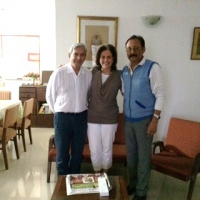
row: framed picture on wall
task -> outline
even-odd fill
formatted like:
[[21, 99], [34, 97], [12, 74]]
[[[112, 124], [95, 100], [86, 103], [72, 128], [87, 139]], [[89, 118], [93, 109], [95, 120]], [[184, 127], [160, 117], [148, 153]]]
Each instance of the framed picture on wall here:
[[86, 16], [77, 16], [77, 42], [83, 43], [86, 45], [87, 51], [87, 55], [85, 63], [89, 66], [88, 67], [94, 66], [96, 52], [97, 52], [99, 46], [103, 44], [111, 44], [117, 47], [117, 39], [118, 21], [118, 17], [106, 17]]
[[200, 60], [200, 27], [196, 27], [194, 28], [193, 39], [192, 47], [191, 58], [193, 60]]

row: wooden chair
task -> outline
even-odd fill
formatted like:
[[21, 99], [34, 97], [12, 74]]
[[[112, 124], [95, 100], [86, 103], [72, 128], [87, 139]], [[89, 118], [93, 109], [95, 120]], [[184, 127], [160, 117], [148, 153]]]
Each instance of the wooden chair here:
[[[200, 171], [200, 123], [198, 122], [175, 118], [171, 118], [165, 143], [161, 141], [154, 142], [153, 146], [152, 165], [152, 169], [175, 178], [179, 179], [183, 181], [190, 181], [187, 198], [187, 200], [191, 200], [197, 176]], [[158, 146], [160, 151], [157, 154], [156, 152]]]
[[11, 91], [5, 90], [0, 90], [0, 100], [11, 100]]
[[20, 138], [21, 135], [24, 149], [25, 153], [26, 151], [25, 134], [25, 129], [27, 129], [29, 134], [30, 144], [32, 144], [32, 140], [31, 127], [31, 115], [33, 111], [34, 99], [35, 98], [31, 98], [31, 99], [25, 101], [23, 107], [23, 114], [22, 118], [18, 118], [17, 123], [18, 137]]
[[56, 153], [57, 155], [56, 150], [54, 139], [54, 135], [52, 135], [49, 139], [48, 155], [47, 170], [47, 183], [51, 182], [50, 181], [51, 167], [52, 162], [56, 162]]
[[6, 170], [9, 168], [8, 163], [6, 146], [8, 142], [8, 141], [13, 140], [14, 142], [15, 149], [16, 153], [17, 159], [19, 159], [19, 152], [17, 142], [17, 118], [19, 110], [19, 105], [17, 105], [7, 109], [6, 108], [5, 115], [3, 122], [3, 127], [0, 127], [0, 143], [1, 145], [0, 150], [2, 150], [4, 159], [5, 166]]

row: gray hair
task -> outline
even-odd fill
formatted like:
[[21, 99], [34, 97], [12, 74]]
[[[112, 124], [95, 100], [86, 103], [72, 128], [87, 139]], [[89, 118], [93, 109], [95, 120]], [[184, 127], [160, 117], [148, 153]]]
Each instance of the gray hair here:
[[70, 55], [73, 51], [75, 49], [79, 47], [83, 48], [85, 51], [85, 53], [87, 53], [87, 49], [85, 45], [82, 43], [77, 43], [73, 44], [70, 48], [69, 51]]

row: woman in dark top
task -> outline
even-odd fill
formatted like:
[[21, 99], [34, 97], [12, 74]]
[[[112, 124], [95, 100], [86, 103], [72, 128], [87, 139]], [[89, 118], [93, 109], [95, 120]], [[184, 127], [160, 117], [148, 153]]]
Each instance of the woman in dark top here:
[[113, 142], [115, 138], [115, 133], [117, 129], [118, 123], [118, 119], [119, 109], [117, 103], [117, 95], [119, 90], [121, 90], [121, 71], [117, 70], [116, 63], [117, 65], [117, 55], [116, 48], [110, 44], [100, 46], [97, 52], [96, 58], [96, 62], [97, 66], [92, 71], [93, 75], [91, 87], [91, 94], [89, 103], [88, 114], [88, 134], [89, 144], [91, 155], [91, 159], [94, 171], [97, 172], [107, 172], [112, 165], [112, 150]]

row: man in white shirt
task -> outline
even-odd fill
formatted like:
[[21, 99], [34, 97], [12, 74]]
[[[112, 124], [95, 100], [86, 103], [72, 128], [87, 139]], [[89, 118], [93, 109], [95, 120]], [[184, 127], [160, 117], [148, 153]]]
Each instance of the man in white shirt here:
[[80, 172], [81, 163], [82, 159], [82, 153], [87, 132], [87, 114], [88, 94], [90, 89], [92, 76], [91, 72], [86, 68], [82, 66], [82, 65], [85, 60], [87, 51], [85, 45], [81, 43], [76, 43], [70, 48], [69, 53], [70, 62], [56, 69], [52, 74], [47, 85], [46, 96], [47, 102], [54, 115], [55, 140], [57, 152], [57, 167], [58, 175], [76, 174]]

